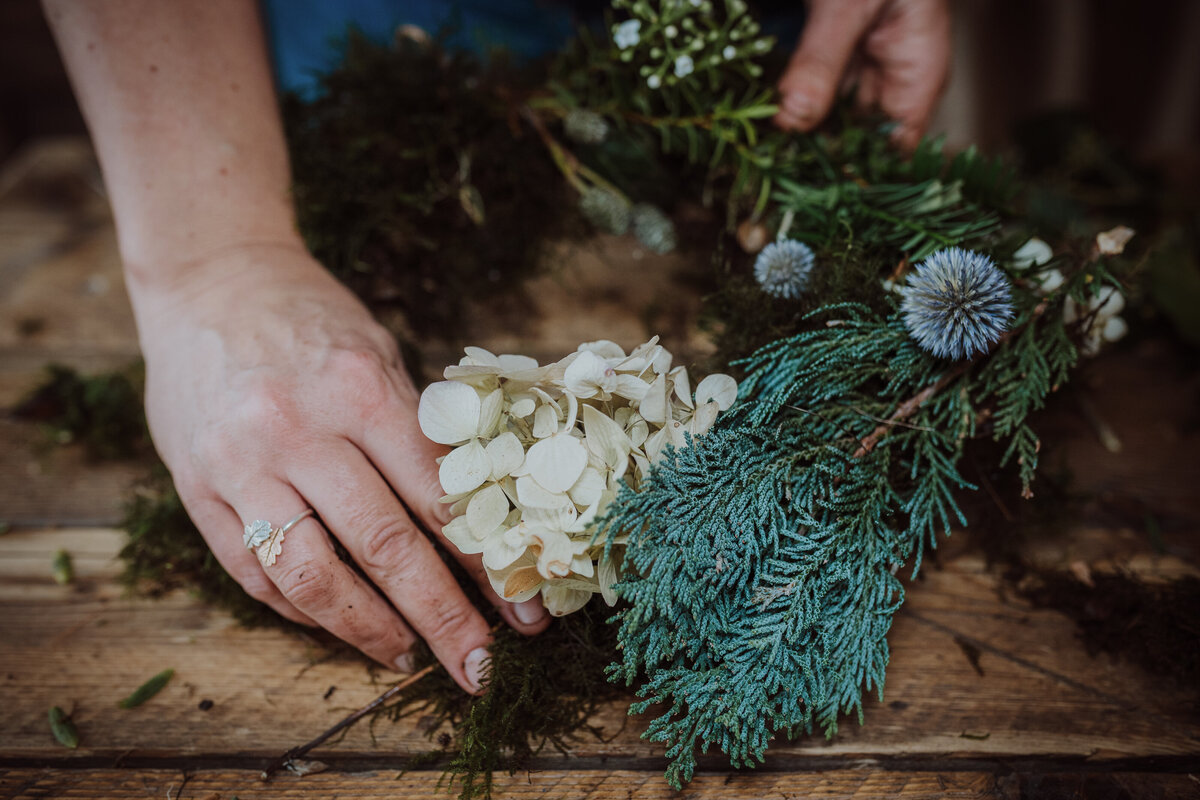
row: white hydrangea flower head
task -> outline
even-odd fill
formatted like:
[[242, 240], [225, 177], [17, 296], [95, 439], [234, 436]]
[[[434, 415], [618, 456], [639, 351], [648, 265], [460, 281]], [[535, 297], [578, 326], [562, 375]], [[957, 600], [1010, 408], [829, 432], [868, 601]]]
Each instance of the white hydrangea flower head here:
[[496, 355], [480, 348], [468, 348], [458, 365], [445, 368], [445, 380], [429, 385], [421, 396], [417, 418], [427, 438], [454, 448], [440, 460], [439, 475], [453, 518], [442, 530], [448, 540], [463, 553], [480, 554], [491, 585], [506, 601], [519, 602], [538, 596], [554, 616], [578, 610], [597, 592], [612, 606], [624, 547], [620, 539], [606, 558], [604, 543], [592, 543], [592, 526], [625, 484], [636, 490], [668, 446], [687, 447], [691, 437], [702, 436], [737, 399], [737, 383], [727, 375], [709, 375], [692, 390], [686, 368], [676, 365], [656, 337], [629, 352], [607, 339], [585, 343], [561, 361], [543, 366], [524, 356]]

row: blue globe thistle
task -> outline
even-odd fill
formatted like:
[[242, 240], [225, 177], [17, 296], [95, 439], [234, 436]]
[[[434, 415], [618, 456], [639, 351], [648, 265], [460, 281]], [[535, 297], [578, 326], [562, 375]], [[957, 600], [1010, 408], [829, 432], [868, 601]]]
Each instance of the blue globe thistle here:
[[1013, 314], [1010, 286], [1004, 274], [988, 256], [960, 248], [949, 248], [934, 253], [917, 265], [900, 290], [904, 323], [910, 334], [921, 348], [937, 357], [959, 360], [983, 353], [1003, 335]]
[[769, 244], [759, 253], [754, 266], [755, 277], [763, 290], [769, 294], [784, 298], [797, 298], [807, 286], [815, 258], [812, 249], [804, 243], [789, 239]]

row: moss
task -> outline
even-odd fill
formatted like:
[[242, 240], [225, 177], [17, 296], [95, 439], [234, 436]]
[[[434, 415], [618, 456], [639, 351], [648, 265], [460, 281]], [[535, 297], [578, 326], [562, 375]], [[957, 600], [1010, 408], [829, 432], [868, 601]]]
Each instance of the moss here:
[[285, 99], [284, 114], [294, 174], [294, 194], [300, 228], [312, 253], [375, 309], [398, 308], [415, 335], [453, 338], [472, 335], [471, 322], [464, 313], [469, 300], [487, 299], [494, 309], [499, 297], [520, 295], [522, 281], [536, 270], [541, 242], [562, 230], [567, 190], [537, 138], [523, 131], [515, 110], [527, 87], [537, 85], [539, 72], [518, 72], [496, 58], [485, 67], [468, 54], [446, 52], [437, 46], [388, 49], [352, 32], [345, 41], [342, 65], [322, 78], [320, 97], [307, 103], [294, 96]]
[[1080, 637], [1091, 654], [1106, 652], [1135, 664], [1153, 674], [1173, 679], [1185, 690], [1200, 685], [1200, 650], [1196, 646], [1200, 631], [1200, 579], [1189, 577], [1166, 583], [1149, 583], [1124, 574], [1093, 574], [1090, 585], [1082, 582], [1072, 574], [1050, 570], [1031, 570], [1022, 584], [1021, 593], [1038, 607], [1055, 609], [1069, 616], [1077, 624]]
[[43, 424], [51, 441], [62, 444], [78, 442], [83, 444], [89, 457], [94, 460], [123, 459], [145, 454], [151, 449], [142, 404], [143, 368], [140, 362], [125, 369], [86, 376], [66, 366], [53, 363], [47, 367], [45, 381], [23, 398], [12, 411], [14, 417]]

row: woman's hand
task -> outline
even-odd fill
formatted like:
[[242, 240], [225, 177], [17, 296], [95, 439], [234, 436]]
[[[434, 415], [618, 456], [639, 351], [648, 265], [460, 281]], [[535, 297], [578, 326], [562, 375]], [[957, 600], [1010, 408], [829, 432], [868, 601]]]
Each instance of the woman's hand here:
[[950, 56], [950, 19], [946, 0], [811, 0], [802, 39], [779, 83], [781, 109], [775, 120], [781, 127], [806, 131], [817, 125], [827, 114], [840, 87], [857, 83], [857, 100], [863, 107], [877, 107], [900, 124], [893, 137], [900, 146], [912, 149], [923, 135], [947, 79]]
[[[185, 506], [223, 567], [251, 594], [293, 621], [319, 625], [388, 666], [408, 672], [412, 665], [408, 653], [418, 637], [424, 638], [456, 682], [475, 692], [490, 630], [412, 517], [436, 533], [448, 519], [434, 459], [446, 451], [421, 435], [416, 418], [418, 395], [400, 362], [394, 338], [297, 243], [246, 245], [173, 273], [186, 277], [161, 290], [139, 293], [139, 320], [147, 371], [147, 413], [155, 444], [172, 473]], [[277, 528], [310, 505], [317, 513], [288, 531], [275, 564], [265, 567], [243, 544], [243, 525], [262, 518]], [[511, 626], [527, 634], [542, 630], [549, 620], [538, 598], [516, 607], [494, 596], [477, 556], [458, 556]], [[364, 581], [335, 555], [329, 536], [339, 539], [380, 592]]]

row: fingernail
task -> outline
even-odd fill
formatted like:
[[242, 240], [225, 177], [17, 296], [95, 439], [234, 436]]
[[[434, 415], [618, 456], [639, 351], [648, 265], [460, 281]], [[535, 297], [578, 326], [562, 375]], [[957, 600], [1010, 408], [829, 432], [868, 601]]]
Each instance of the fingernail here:
[[464, 670], [465, 676], [473, 692], [478, 692], [482, 685], [483, 673], [483, 662], [488, 657], [488, 653], [486, 649], [481, 647], [473, 650], [468, 654], [464, 662]]
[[517, 619], [524, 625], [532, 625], [541, 621], [545, 616], [545, 610], [540, 598], [535, 597], [529, 600], [514, 605], [514, 613]]
[[395, 659], [394, 663], [398, 671], [406, 673], [412, 673], [415, 669], [415, 665], [411, 654], [406, 653], [399, 656]]
[[783, 107], [788, 113], [797, 117], [802, 121], [806, 121], [813, 114], [813, 105], [810, 98], [807, 95], [799, 93], [792, 93], [783, 99]]

